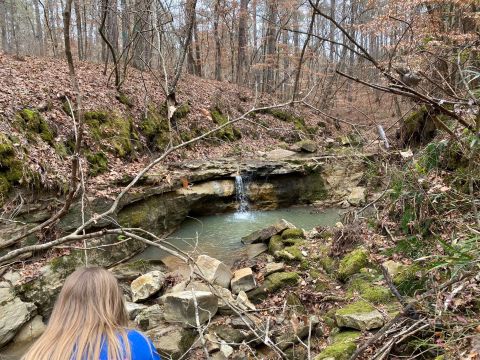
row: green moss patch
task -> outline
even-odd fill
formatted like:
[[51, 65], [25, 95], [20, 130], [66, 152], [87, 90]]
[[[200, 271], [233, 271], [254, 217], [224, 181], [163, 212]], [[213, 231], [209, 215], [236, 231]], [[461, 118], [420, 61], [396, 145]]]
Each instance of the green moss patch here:
[[353, 353], [355, 352], [356, 348], [356, 342], [360, 337], [362, 332], [354, 331], [344, 331], [346, 332], [341, 332], [333, 336], [332, 340], [332, 344], [328, 346], [318, 355], [313, 359], [316, 360], [330, 359], [341, 360], [348, 360]]
[[277, 235], [273, 235], [275, 236], [272, 236], [269, 242], [268, 248], [268, 252], [273, 255], [274, 254], [278, 251], [279, 251], [283, 250], [285, 246], [283, 243], [281, 236]]
[[295, 272], [277, 272], [279, 273], [274, 273], [270, 275], [265, 279], [264, 286], [268, 292], [273, 292], [287, 286], [293, 286], [297, 285], [300, 280], [300, 276]]
[[282, 232], [282, 239], [299, 238], [303, 238], [305, 237], [304, 233], [302, 229], [294, 228], [292, 229], [287, 229]]
[[281, 250], [275, 252], [274, 255], [277, 260], [292, 261], [300, 261], [304, 258], [303, 257], [302, 253], [299, 247], [300, 244], [289, 246], [288, 246]]
[[393, 282], [400, 294], [408, 296], [414, 295], [416, 292], [424, 289], [426, 279], [424, 274], [421, 268], [418, 264], [414, 264], [409, 266], [404, 266], [393, 279]]
[[86, 152], [85, 156], [89, 164], [89, 173], [90, 175], [95, 176], [105, 172], [108, 170], [108, 159], [105, 153], [101, 151], [94, 153], [89, 151], [87, 152]]
[[55, 136], [55, 132], [50, 127], [46, 121], [40, 113], [36, 110], [26, 108], [18, 112], [16, 119], [18, 124], [20, 124], [21, 128], [25, 130], [31, 134], [38, 134], [42, 140], [46, 142], [51, 145], [53, 144], [53, 140]]
[[349, 282], [348, 287], [349, 292], [358, 292], [361, 298], [376, 304], [387, 303], [391, 301], [393, 297], [389, 289], [383, 286], [375, 285], [374, 282], [376, 280], [375, 276], [367, 274], [359, 274], [353, 276]]
[[[224, 127], [216, 132], [216, 136], [221, 139], [229, 141], [235, 141], [241, 138], [241, 133], [231, 124]], [[222, 125], [226, 124], [229, 120], [227, 116], [222, 112], [222, 110], [217, 107], [213, 107], [210, 112], [213, 120], [217, 125]]]
[[162, 107], [160, 110], [151, 105], [148, 107], [146, 116], [142, 120], [140, 124], [140, 128], [142, 133], [147, 139], [149, 146], [156, 150], [162, 151], [166, 148], [170, 141], [170, 128], [169, 126], [165, 107]]
[[15, 184], [19, 182], [23, 176], [23, 165], [21, 161], [17, 159], [15, 152], [13, 143], [7, 135], [0, 133], [0, 205], [3, 199]]
[[346, 281], [352, 275], [359, 272], [360, 270], [368, 265], [368, 254], [367, 250], [363, 249], [362, 247], [351, 252], [344, 256], [344, 257], [340, 262], [338, 270], [338, 279], [342, 281]]
[[258, 112], [263, 113], [271, 115], [280, 120], [286, 122], [291, 123], [294, 125], [295, 129], [301, 131], [305, 133], [307, 133], [307, 131], [305, 125], [305, 120], [301, 117], [299, 117], [288, 111], [286, 111], [279, 109], [266, 109]]
[[88, 125], [93, 138], [98, 141], [107, 144], [107, 148], [118, 156], [124, 158], [131, 154], [133, 150], [132, 140], [138, 138], [134, 131], [131, 119], [121, 118], [114, 113], [110, 113], [106, 111], [89, 111], [84, 114], [85, 123]]

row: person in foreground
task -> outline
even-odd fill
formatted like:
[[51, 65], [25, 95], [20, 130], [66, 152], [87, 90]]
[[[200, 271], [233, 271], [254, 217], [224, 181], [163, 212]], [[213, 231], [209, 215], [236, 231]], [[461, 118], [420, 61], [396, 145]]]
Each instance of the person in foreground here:
[[77, 270], [67, 278], [54, 307], [51, 317], [44, 333], [32, 346], [24, 356], [22, 360], [161, 360], [151, 341], [141, 333], [135, 330], [127, 330], [128, 318], [123, 295], [114, 276], [107, 270], [97, 267], [85, 267]]

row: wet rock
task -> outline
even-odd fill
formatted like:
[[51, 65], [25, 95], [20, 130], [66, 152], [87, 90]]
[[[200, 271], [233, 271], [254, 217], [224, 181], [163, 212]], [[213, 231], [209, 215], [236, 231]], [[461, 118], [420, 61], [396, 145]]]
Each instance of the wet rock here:
[[20, 343], [29, 342], [34, 340], [38, 338], [44, 331], [46, 327], [41, 316], [37, 314], [34, 318], [24, 325], [16, 335], [13, 342]]
[[366, 189], [363, 187], [355, 187], [353, 188], [352, 188], [350, 193], [347, 198], [347, 201], [353, 206], [358, 206], [364, 204], [366, 201]]
[[204, 277], [206, 281], [229, 289], [231, 278], [232, 280], [232, 274], [229, 268], [222, 262], [216, 259], [206, 255], [200, 255], [197, 259], [196, 263], [197, 267], [195, 270], [196, 273]]
[[254, 276], [251, 268], [245, 268], [237, 270], [233, 273], [233, 277], [231, 281], [231, 288], [233, 293], [237, 294], [242, 291], [246, 292], [251, 290], [255, 288], [256, 284]]
[[295, 272], [278, 272], [270, 275], [266, 278], [264, 284], [264, 288], [269, 292], [273, 292], [287, 286], [293, 286], [297, 285], [300, 280], [300, 276]]
[[138, 314], [135, 318], [135, 322], [140, 329], [145, 330], [151, 329], [158, 326], [164, 322], [163, 308], [160, 305], [156, 304], [152, 306], [147, 307], [138, 312]]
[[140, 312], [141, 311], [147, 308], [148, 306], [141, 304], [130, 302], [127, 301], [126, 303], [126, 307], [129, 319], [132, 320], [136, 319], [135, 318]]
[[195, 340], [196, 336], [194, 331], [180, 327], [180, 326], [171, 325], [169, 326], [160, 326], [150, 330], [146, 334], [152, 341], [159, 354], [164, 358], [178, 359], [191, 347]]
[[283, 271], [285, 267], [285, 265], [283, 262], [275, 263], [277, 262], [273, 262], [271, 263], [267, 263], [266, 267], [265, 268], [265, 276], [268, 276], [274, 273]]
[[167, 322], [174, 323], [179, 323], [185, 325], [196, 327], [195, 307], [194, 303], [196, 298], [198, 309], [199, 320], [201, 324], [205, 323], [212, 318], [218, 312], [218, 300], [216, 296], [210, 292], [200, 291], [182, 291], [184, 292], [170, 293], [162, 296], [161, 300], [164, 304], [164, 317]]
[[268, 250], [268, 246], [266, 244], [262, 243], [258, 243], [254, 244], [251, 244], [247, 245], [246, 249], [247, 255], [249, 259], [252, 259], [267, 251]]
[[247, 244], [258, 243], [265, 242], [273, 236], [278, 234], [288, 228], [295, 228], [295, 226], [283, 219], [278, 222], [265, 228], [255, 231], [248, 235], [242, 238], [242, 243]]
[[348, 305], [336, 311], [335, 315], [335, 319], [339, 327], [345, 327], [363, 331], [380, 328], [384, 325], [384, 319], [382, 314], [367, 302], [363, 301], [358, 301], [358, 302]]
[[16, 334], [32, 317], [36, 315], [36, 306], [31, 303], [26, 303], [15, 297], [12, 298], [3, 290], [2, 298], [9, 298], [8, 301], [0, 303], [0, 348], [14, 338]]
[[152, 271], [135, 279], [131, 284], [132, 300], [136, 302], [147, 299], [161, 290], [165, 282], [165, 275], [160, 271]]

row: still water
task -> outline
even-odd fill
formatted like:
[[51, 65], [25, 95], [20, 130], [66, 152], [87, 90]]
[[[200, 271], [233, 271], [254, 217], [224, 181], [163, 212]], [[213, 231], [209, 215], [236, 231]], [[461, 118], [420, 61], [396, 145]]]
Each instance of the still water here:
[[[236, 260], [246, 255], [246, 248], [241, 241], [242, 237], [247, 235], [254, 231], [275, 223], [281, 219], [286, 220], [298, 227], [308, 230], [320, 225], [334, 225], [340, 218], [340, 210], [332, 208], [319, 212], [315, 209], [308, 207], [294, 207], [267, 211], [251, 211], [231, 213], [186, 219], [178, 229], [167, 238], [168, 242], [182, 250], [194, 254], [206, 254], [222, 261], [230, 265]], [[149, 247], [142, 253], [138, 255], [136, 259], [162, 259], [166, 260], [170, 257], [168, 253], [155, 247]]]

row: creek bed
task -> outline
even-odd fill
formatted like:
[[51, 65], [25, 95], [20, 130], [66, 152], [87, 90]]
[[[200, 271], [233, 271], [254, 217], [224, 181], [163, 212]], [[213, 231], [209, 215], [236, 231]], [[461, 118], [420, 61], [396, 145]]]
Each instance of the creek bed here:
[[[246, 256], [246, 246], [241, 242], [241, 238], [256, 230], [263, 228], [276, 222], [283, 218], [298, 227], [308, 230], [320, 225], [331, 226], [340, 220], [341, 209], [332, 208], [320, 211], [311, 207], [292, 207], [288, 208], [266, 211], [251, 211], [221, 214], [194, 218], [187, 218], [176, 231], [167, 238], [168, 242], [186, 252], [197, 254], [205, 254], [218, 259], [231, 266], [234, 261]], [[149, 247], [135, 258], [137, 259], [162, 259], [171, 268], [175, 268], [180, 264], [166, 252], [156, 247]]]

